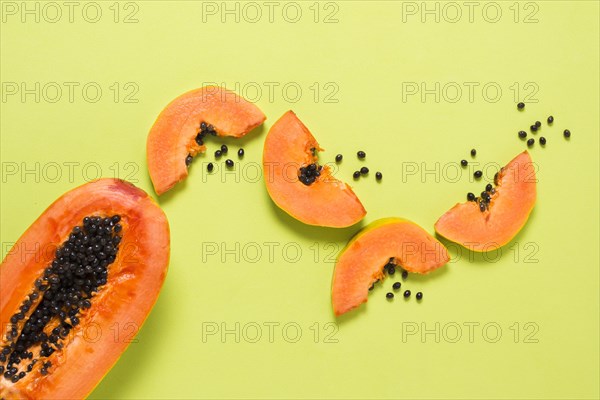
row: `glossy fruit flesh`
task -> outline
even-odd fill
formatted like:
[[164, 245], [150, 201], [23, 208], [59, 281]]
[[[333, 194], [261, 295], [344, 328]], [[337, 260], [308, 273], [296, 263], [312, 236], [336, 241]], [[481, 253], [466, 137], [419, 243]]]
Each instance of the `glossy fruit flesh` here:
[[332, 301], [334, 313], [338, 316], [357, 307], [367, 301], [368, 292], [373, 283], [385, 278], [384, 268], [392, 258], [394, 263], [409, 272], [422, 274], [430, 272], [446, 264], [449, 260], [448, 252], [442, 244], [419, 226], [412, 222], [401, 218], [386, 218], [372, 223], [358, 233], [339, 254], [334, 271], [332, 287]]
[[503, 168], [499, 171], [494, 192], [489, 194], [489, 201], [485, 210], [481, 211], [477, 203], [470, 201], [456, 205], [442, 216], [435, 224], [436, 232], [448, 239], [475, 251], [485, 251], [494, 250], [510, 242], [525, 224], [536, 202], [536, 169], [527, 150], [517, 156]]
[[59, 399], [84, 398], [102, 378], [126, 348], [128, 341], [115, 341], [110, 326], [129, 326], [132, 335], [139, 329], [156, 300], [166, 274], [169, 256], [169, 229], [165, 215], [146, 193], [130, 184], [114, 179], [102, 179], [84, 185], [66, 193], [50, 206], [23, 235], [8, 253], [0, 268], [0, 320], [3, 331], [0, 343], [1, 363], [11, 376], [0, 376], [0, 398]]

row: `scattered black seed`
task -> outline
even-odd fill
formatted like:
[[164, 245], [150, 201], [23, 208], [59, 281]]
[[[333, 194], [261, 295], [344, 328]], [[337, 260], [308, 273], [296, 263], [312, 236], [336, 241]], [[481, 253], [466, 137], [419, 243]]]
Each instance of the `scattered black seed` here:
[[243, 148], [241, 148], [237, 151], [239, 152], [237, 153], [239, 158], [242, 158], [243, 157], [245, 153]]
[[230, 159], [227, 159], [226, 162], [226, 166], [230, 168], [232, 168], [234, 166], [234, 162]]
[[521, 102], [520, 101], [517, 105], [517, 108], [520, 110], [524, 109], [525, 105], [525, 103]]
[[392, 299], [394, 298], [394, 294], [392, 292], [388, 292], [387, 294], [386, 292], [386, 298], [388, 299]]
[[421, 292], [417, 292], [416, 294], [416, 298], [417, 300], [421, 300], [423, 297], [423, 293]]
[[472, 149], [470, 153], [472, 157], [476, 156], [476, 149]]
[[374, 284], [373, 284], [369, 287], [369, 291], [372, 291], [374, 288]]
[[401, 287], [401, 283], [399, 282], [395, 282], [392, 286], [394, 290], [399, 290]]
[[482, 171], [478, 170], [474, 172], [474, 177], [478, 179], [482, 177]]
[[402, 273], [402, 277], [405, 281], [406, 280], [408, 276], [408, 272], [405, 270], [403, 270]]
[[469, 192], [467, 195], [467, 200], [470, 201], [474, 201], [476, 197], [475, 196], [473, 193]]
[[410, 297], [411, 293], [411, 291], [409, 290], [405, 290], [403, 296], [404, 294], [405, 299], [406, 298]]
[[224, 143], [221, 147], [221, 154], [224, 155], [228, 153], [228, 148]]
[[541, 122], [540, 121], [536, 121], [535, 124], [536, 127], [540, 128], [541, 126]]
[[212, 162], [209, 162], [207, 165], [207, 170], [208, 172], [212, 172], [214, 168], [214, 166]]
[[315, 163], [313, 163], [299, 169], [299, 180], [304, 184], [308, 186], [315, 182], [318, 177], [319, 177], [321, 173], [322, 167]]
[[396, 271], [394, 265], [392, 265], [388, 267], [388, 274], [390, 275], [394, 275]]
[[380, 181], [382, 178], [382, 173], [380, 172], [376, 172], [376, 180]]
[[530, 138], [527, 142], [527, 146], [530, 147], [534, 145], [535, 140], [532, 138]]
[[363, 175], [367, 175], [369, 173], [369, 169], [367, 167], [363, 167], [360, 169], [360, 173]]
[[186, 156], [185, 162], [186, 166], [190, 166], [191, 162], [192, 162], [193, 158], [189, 153], [187, 157]]
[[342, 161], [343, 157], [343, 155], [342, 154], [338, 154], [337, 156], [336, 154], [335, 161], [339, 163], [340, 162]]
[[546, 143], [546, 139], [545, 137], [541, 137], [540, 136], [539, 141], [541, 145], [545, 145]]
[[493, 189], [493, 186], [491, 184], [487, 184], [486, 187], [486, 191], [489, 192]]
[[536, 132], [538, 129], [539, 128], [535, 125], [531, 125], [530, 128], [530, 129], [532, 132]]
[[461, 165], [464, 167], [468, 165], [468, 161], [464, 159], [462, 160], [461, 161]]
[[355, 171], [353, 174], [353, 178], [356, 179], [358, 179], [359, 178], [361, 174], [360, 175], [360, 171]]
[[366, 157], [366, 153], [363, 151], [359, 151], [358, 150], [357, 155], [359, 159], [364, 159]]
[[571, 135], [571, 134], [570, 130], [566, 129], [565, 129], [563, 133], [563, 134], [565, 138], [569, 138]]
[[214, 154], [215, 156], [215, 158], [220, 158], [222, 154], [221, 150], [216, 150]]
[[552, 124], [554, 122], [554, 118], [553, 116], [549, 116], [547, 119], [548, 124]]
[[523, 139], [524, 138], [528, 137], [527, 136], [527, 133], [524, 131], [522, 130], [518, 132], [518, 136]]

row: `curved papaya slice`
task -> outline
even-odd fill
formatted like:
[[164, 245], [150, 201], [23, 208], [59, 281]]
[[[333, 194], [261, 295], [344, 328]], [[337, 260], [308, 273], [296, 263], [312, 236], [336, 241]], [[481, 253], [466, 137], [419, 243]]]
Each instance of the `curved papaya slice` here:
[[348, 185], [334, 178], [328, 165], [320, 166], [317, 161], [317, 152], [323, 150], [307, 128], [292, 111], [288, 111], [271, 127], [265, 140], [263, 155], [263, 164], [267, 191], [276, 205], [301, 222], [312, 225], [331, 227], [347, 227], [359, 222], [366, 214], [364, 207]]
[[487, 196], [487, 203], [481, 198], [456, 205], [439, 218], [435, 225], [435, 229], [438, 234], [469, 249], [480, 252], [494, 250], [508, 243], [521, 229], [525, 224], [536, 202], [536, 182], [535, 167], [528, 152], [524, 151], [517, 156], [498, 172], [495, 178], [495, 187]]
[[206, 135], [240, 137], [246, 134], [263, 123], [266, 118], [259, 108], [235, 93], [220, 87], [209, 86], [190, 91], [174, 99], [160, 114], [151, 129], [147, 141], [147, 161], [150, 176], [157, 194], [161, 195], [173, 187], [180, 181], [187, 177], [189, 164], [195, 155], [206, 150], [204, 139]]
[[101, 179], [71, 190], [58, 199], [32, 224], [11, 249], [0, 266], [0, 328], [0, 399], [80, 399], [89, 394], [117, 360], [128, 344], [126, 339], [116, 341], [110, 331], [116, 326], [129, 332], [139, 328], [155, 303], [167, 272], [169, 256], [169, 226], [164, 213], [145, 192], [126, 182], [114, 179]]
[[332, 304], [335, 315], [339, 316], [367, 302], [369, 288], [377, 281], [385, 278], [383, 271], [386, 264], [391, 263], [400, 265], [405, 271], [422, 274], [428, 273], [446, 264], [449, 260], [448, 252], [442, 244], [415, 223], [401, 218], [385, 218], [371, 223], [354, 236], [338, 256], [335, 267], [332, 284]]

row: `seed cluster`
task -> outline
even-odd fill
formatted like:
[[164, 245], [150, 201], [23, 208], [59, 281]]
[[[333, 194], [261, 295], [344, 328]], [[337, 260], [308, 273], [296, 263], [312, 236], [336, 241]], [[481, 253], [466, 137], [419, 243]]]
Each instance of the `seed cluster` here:
[[[485, 190], [481, 192], [480, 196], [475, 196], [475, 194], [470, 192], [467, 195], [467, 200], [472, 201], [477, 203], [481, 212], [489, 210], [490, 203], [493, 195], [496, 191], [494, 185], [488, 183], [485, 188]], [[496, 174], [494, 179], [496, 184], [498, 174]]]
[[[202, 146], [206, 137], [210, 135], [211, 136], [217, 136], [217, 133], [215, 129], [212, 125], [205, 122], [200, 123], [199, 131], [195, 137], [195, 141], [198, 146]], [[227, 145], [223, 144], [220, 149], [215, 151], [214, 155], [216, 160], [222, 156], [228, 154], [228, 149]], [[190, 154], [188, 154], [185, 159], [185, 163], [188, 168], [193, 160], [193, 156]], [[227, 159], [225, 163], [228, 168], [232, 168], [234, 164], [233, 160]], [[244, 157], [245, 153], [243, 148], [240, 148], [237, 153], [240, 159]], [[212, 162], [207, 164], [207, 171], [212, 172], [214, 168], [214, 164]]]
[[[383, 269], [384, 273], [386, 273], [390, 276], [395, 275], [398, 266], [396, 262], [394, 257], [391, 257], [388, 262]], [[399, 291], [402, 285], [401, 282], [397, 281], [392, 284], [393, 291]], [[406, 280], [408, 276], [408, 271], [402, 269], [401, 275], [403, 280]], [[387, 292], [385, 297], [389, 300], [392, 300], [395, 296], [393, 292]], [[411, 294], [411, 290], [405, 290], [404, 294], [403, 294], [405, 298], [409, 298]], [[417, 292], [417, 300], [421, 300], [423, 296], [422, 292]], [[369, 289], [370, 291], [374, 289], [374, 285], [379, 281], [376, 281]]]
[[299, 169], [299, 179], [303, 184], [308, 186], [315, 182], [320, 175], [321, 174], [322, 166], [320, 166], [316, 163], [312, 163]]
[[[496, 192], [495, 188], [492, 184], [488, 183], [485, 188], [485, 192], [484, 190], [479, 197], [472, 193], [471, 192], [467, 193], [467, 201], [473, 201], [477, 203], [481, 212], [488, 210], [491, 200], [492, 195]], [[479, 179], [483, 176], [483, 172], [480, 169], [474, 172], [474, 178]], [[462, 159], [461, 164], [464, 166], [468, 165], [468, 161]], [[476, 154], [476, 149], [471, 149], [471, 154], [474, 158]], [[494, 183], [497, 185], [498, 172], [494, 177]]]
[[[91, 307], [91, 300], [96, 292], [107, 283], [108, 266], [115, 261], [121, 239], [122, 227], [119, 214], [111, 217], [88, 216], [83, 219], [83, 225], [74, 227], [71, 232], [67, 241], [56, 250], [55, 258], [35, 282], [33, 290], [22, 303], [18, 312], [11, 316], [6, 338], [8, 342], [0, 352], [0, 372], [14, 383], [25, 377], [27, 373], [32, 371], [36, 363], [41, 362], [40, 373], [46, 375], [52, 365], [50, 361], [43, 360], [63, 347], [63, 341], [72, 329], [79, 324], [81, 312]], [[23, 360], [22, 370], [18, 370]], [[19, 334], [19, 325], [23, 328]]]

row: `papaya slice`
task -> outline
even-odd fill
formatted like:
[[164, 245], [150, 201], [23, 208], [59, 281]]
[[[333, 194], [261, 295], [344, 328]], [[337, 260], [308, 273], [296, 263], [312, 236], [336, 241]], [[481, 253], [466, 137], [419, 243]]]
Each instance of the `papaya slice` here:
[[54, 202], [26, 231], [7, 254], [0, 267], [0, 326], [2, 330], [0, 340], [0, 399], [80, 399], [89, 394], [117, 360], [128, 344], [124, 338], [117, 340], [111, 330], [117, 328], [131, 336], [141, 325], [155, 303], [167, 272], [169, 256], [169, 226], [164, 213], [145, 192], [124, 181], [113, 179], [101, 179], [71, 190]]
[[329, 167], [318, 165], [317, 152], [323, 150], [306, 126], [298, 118], [294, 112], [288, 111], [271, 127], [265, 140], [263, 155], [263, 165], [267, 190], [274, 203], [293, 217], [305, 224], [329, 227], [347, 227], [359, 222], [366, 214], [364, 207], [350, 187], [345, 183], [333, 177]]
[[495, 185], [489, 193], [482, 192], [482, 197], [456, 205], [439, 218], [435, 225], [435, 229], [438, 234], [471, 250], [479, 252], [494, 250], [510, 242], [526, 223], [536, 201], [536, 181], [535, 167], [528, 152], [524, 151], [518, 155], [499, 171], [495, 177]]
[[174, 99], [160, 114], [150, 130], [147, 141], [147, 159], [149, 174], [154, 186], [155, 191], [159, 196], [172, 188], [179, 182], [187, 177], [189, 167], [193, 157], [206, 151], [204, 140], [207, 135], [220, 136], [226, 136], [238, 138], [243, 136], [263, 123], [266, 117], [258, 107], [235, 93], [220, 87], [208, 86], [190, 91]]
[[384, 267], [390, 263], [401, 266], [405, 270], [413, 273], [426, 274], [446, 264], [449, 260], [448, 252], [442, 243], [438, 241], [418, 225], [408, 220], [400, 218], [384, 218], [370, 224], [354, 236], [340, 253], [336, 261], [332, 283], [332, 302], [334, 314], [338, 316], [356, 308], [367, 301], [369, 289], [375, 282], [385, 278]]

